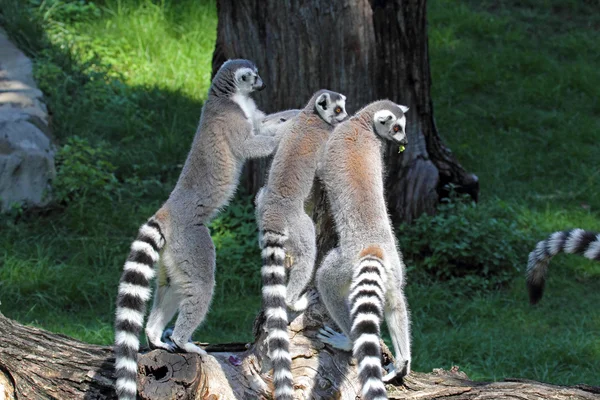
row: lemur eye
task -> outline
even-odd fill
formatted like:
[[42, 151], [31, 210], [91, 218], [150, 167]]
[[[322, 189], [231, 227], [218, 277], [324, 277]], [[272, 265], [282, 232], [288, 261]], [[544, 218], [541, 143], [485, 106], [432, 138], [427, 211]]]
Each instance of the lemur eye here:
[[341, 107], [340, 108], [339, 106], [335, 108], [335, 113], [337, 114], [341, 113], [342, 110]]
[[245, 75], [243, 75], [242, 78], [243, 81], [246, 81], [247, 80], [247, 76]]
[[399, 125], [395, 125], [393, 128], [394, 132], [399, 132], [401, 129]]

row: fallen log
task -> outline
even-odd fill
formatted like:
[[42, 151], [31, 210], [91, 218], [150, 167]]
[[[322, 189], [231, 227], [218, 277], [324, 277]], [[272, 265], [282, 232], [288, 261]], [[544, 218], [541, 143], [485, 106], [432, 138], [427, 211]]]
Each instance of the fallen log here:
[[[0, 315], [0, 400], [27, 399], [115, 399], [113, 375], [114, 358], [110, 347], [87, 344], [65, 336], [22, 325]], [[260, 371], [265, 359], [264, 333], [259, 319], [254, 344], [203, 345], [210, 355], [204, 359], [194, 354], [176, 353], [156, 350], [140, 355], [138, 367], [138, 388], [140, 398], [145, 400], [172, 399], [184, 400], [191, 399], [221, 400], [238, 399], [271, 399], [272, 382], [269, 371]], [[327, 319], [322, 306], [315, 304], [306, 312], [293, 318], [290, 328], [295, 390], [297, 399], [328, 399], [351, 400], [359, 399], [359, 389], [354, 362], [349, 353], [336, 350], [322, 344], [315, 337], [318, 330]], [[473, 382], [456, 366], [448, 371], [437, 369], [430, 373], [413, 372], [401, 383], [387, 386], [390, 399], [600, 399], [600, 387], [581, 385], [566, 387], [519, 379], [509, 379], [499, 382]], [[388, 362], [391, 356], [386, 347], [384, 357]]]

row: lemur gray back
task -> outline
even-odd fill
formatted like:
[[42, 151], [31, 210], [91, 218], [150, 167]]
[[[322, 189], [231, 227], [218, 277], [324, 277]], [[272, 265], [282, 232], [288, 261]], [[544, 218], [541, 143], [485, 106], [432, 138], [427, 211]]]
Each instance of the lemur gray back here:
[[244, 111], [232, 98], [237, 88], [233, 85], [235, 69], [243, 67], [254, 68], [253, 65], [242, 60], [232, 60], [222, 67], [215, 77], [202, 111], [199, 124], [192, 145], [181, 174], [168, 202], [169, 207], [181, 211], [178, 215], [185, 215], [185, 218], [193, 218], [199, 222], [206, 222], [213, 218], [220, 209], [226, 206], [236, 189], [240, 173], [245, 160], [242, 150], [244, 139], [252, 129], [252, 125]]
[[329, 93], [333, 104], [341, 99], [340, 94], [326, 90], [320, 90], [314, 95], [306, 106], [295, 118], [293, 123], [288, 132], [281, 140], [269, 173], [268, 186], [273, 195], [302, 202], [309, 196], [317, 167], [317, 162], [322, 155], [322, 151], [333, 126], [322, 118], [317, 112], [315, 106], [316, 99], [323, 93]]
[[[346, 229], [339, 232], [341, 242], [364, 243], [363, 239], [377, 237], [387, 241], [393, 237], [389, 221], [384, 195], [382, 163], [382, 142], [373, 131], [373, 116], [382, 109], [392, 110], [398, 119], [403, 115], [402, 110], [391, 101], [378, 101], [363, 108], [352, 117], [338, 126], [331, 135], [324, 158], [325, 165], [322, 177], [329, 197], [336, 199], [330, 203], [337, 226], [360, 227], [360, 229]], [[360, 237], [355, 236], [360, 232]]]

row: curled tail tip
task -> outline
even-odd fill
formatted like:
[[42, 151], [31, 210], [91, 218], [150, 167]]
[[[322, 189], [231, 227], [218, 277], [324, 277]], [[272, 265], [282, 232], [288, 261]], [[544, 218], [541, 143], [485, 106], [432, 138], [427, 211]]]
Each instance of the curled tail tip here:
[[533, 305], [537, 304], [541, 299], [543, 297], [544, 289], [544, 281], [537, 282], [527, 281], [527, 287], [529, 298], [530, 304]]

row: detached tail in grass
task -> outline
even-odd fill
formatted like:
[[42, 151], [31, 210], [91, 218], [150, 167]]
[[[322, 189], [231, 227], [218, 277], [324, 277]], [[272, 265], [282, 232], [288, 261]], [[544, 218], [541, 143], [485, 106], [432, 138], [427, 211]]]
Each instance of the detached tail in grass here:
[[585, 257], [592, 260], [600, 261], [600, 234], [596, 232], [586, 231], [579, 229], [560, 231], [552, 234], [546, 239], [538, 243], [536, 247], [529, 255], [527, 271], [527, 287], [531, 304], [535, 304], [542, 298], [547, 274], [548, 266], [551, 259], [560, 252], [583, 255]]
[[291, 371], [291, 356], [289, 350], [289, 340], [287, 328], [288, 322], [286, 303], [286, 273], [284, 264], [285, 256], [284, 244], [287, 239], [287, 234], [266, 229], [262, 234], [262, 254], [263, 266], [261, 271], [263, 284], [262, 292], [264, 313], [267, 319], [266, 323], [268, 335], [267, 339], [270, 358], [273, 366], [273, 376], [275, 391], [274, 396], [275, 400], [293, 400], [293, 379]]
[[382, 378], [381, 351], [380, 340], [381, 336], [380, 329], [384, 314], [385, 295], [387, 275], [382, 260], [379, 255], [383, 253], [379, 251], [364, 255], [360, 260], [355, 270], [350, 290], [349, 301], [351, 309], [351, 318], [352, 322], [351, 335], [353, 343], [353, 355], [357, 359], [359, 378], [361, 383], [363, 400], [378, 400], [387, 399], [387, 394]]
[[164, 246], [165, 240], [159, 225], [152, 217], [139, 230], [138, 236], [131, 246], [131, 252], [125, 264], [118, 290], [115, 329], [115, 350], [116, 389], [119, 400], [135, 400], [137, 392], [136, 380], [137, 376], [137, 359], [139, 347], [139, 334], [143, 326], [146, 304], [151, 296], [150, 283], [155, 274], [154, 265], [159, 260], [159, 252]]

